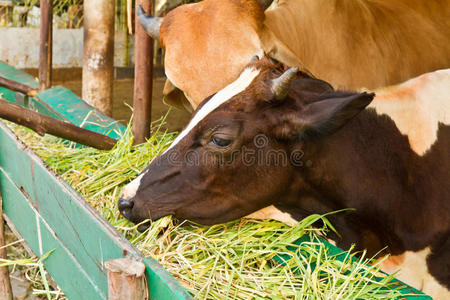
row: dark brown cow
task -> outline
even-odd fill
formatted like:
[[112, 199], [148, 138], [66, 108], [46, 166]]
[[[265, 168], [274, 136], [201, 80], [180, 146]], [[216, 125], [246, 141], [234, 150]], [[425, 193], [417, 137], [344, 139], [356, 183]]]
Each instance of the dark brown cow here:
[[336, 91], [327, 83], [316, 79], [306, 78], [294, 68], [288, 69], [264, 59], [249, 65], [237, 80], [202, 103], [187, 126], [167, 150], [153, 161], [135, 180], [124, 188], [119, 203], [121, 213], [136, 224], [150, 217], [154, 220], [166, 215], [172, 215], [181, 220], [190, 220], [203, 224], [216, 224], [239, 218], [266, 207], [278, 208], [286, 216], [298, 220], [312, 213], [325, 213], [346, 208], [355, 209], [331, 216], [331, 221], [343, 238], [331, 235], [340, 247], [347, 249], [355, 241], [359, 249], [367, 249], [371, 256], [387, 245], [387, 252], [395, 256], [384, 264], [385, 270], [392, 272], [401, 267], [400, 279], [441, 299], [449, 299], [450, 275], [450, 152], [450, 69], [424, 75], [396, 87], [385, 88], [372, 103], [374, 94]]

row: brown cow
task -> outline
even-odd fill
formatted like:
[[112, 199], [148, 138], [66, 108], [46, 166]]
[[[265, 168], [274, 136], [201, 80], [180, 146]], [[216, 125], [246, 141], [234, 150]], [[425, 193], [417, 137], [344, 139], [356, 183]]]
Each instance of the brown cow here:
[[[237, 78], [251, 57], [265, 53], [289, 66], [297, 66], [338, 87], [350, 89], [368, 88], [372, 89], [401, 82], [429, 71], [450, 67], [450, 1], [444, 0], [281, 0], [279, 6], [264, 13], [256, 0], [206, 0], [199, 3], [180, 6], [169, 13], [163, 20], [146, 18], [141, 9], [139, 18], [152, 36], [159, 37], [165, 52], [165, 68], [168, 79], [164, 93], [166, 103], [179, 107], [194, 108], [205, 98], [221, 89]], [[189, 101], [185, 99], [178, 89], [182, 90]]]
[[122, 214], [136, 224], [150, 217], [154, 220], [166, 215], [172, 215], [181, 220], [190, 220], [203, 224], [216, 224], [239, 218], [265, 207], [282, 211], [283, 220], [298, 220], [312, 213], [324, 213], [346, 208], [356, 209], [331, 216], [331, 221], [343, 238], [329, 236], [345, 249], [353, 243], [373, 255], [386, 246], [393, 258], [384, 263], [385, 270], [392, 272], [400, 268], [399, 278], [439, 299], [450, 299], [450, 182], [450, 69], [426, 74], [398, 86], [382, 90], [372, 103], [373, 94], [335, 91], [328, 83], [316, 79], [296, 77], [296, 69], [292, 68], [283, 73], [284, 68], [265, 59], [249, 65], [236, 81], [203, 102], [186, 127], [167, 150], [153, 161], [137, 178], [123, 189], [118, 205]]

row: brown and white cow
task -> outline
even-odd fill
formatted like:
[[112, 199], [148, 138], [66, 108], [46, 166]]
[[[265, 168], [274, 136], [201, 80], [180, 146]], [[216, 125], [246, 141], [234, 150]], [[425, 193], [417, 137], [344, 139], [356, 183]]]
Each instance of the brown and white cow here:
[[168, 79], [164, 92], [166, 103], [179, 107], [194, 108], [205, 98], [223, 88], [237, 78], [251, 57], [265, 53], [288, 66], [298, 66], [337, 87], [349, 89], [376, 88], [398, 83], [427, 72], [450, 67], [450, 1], [432, 0], [281, 0], [276, 8], [263, 11], [256, 0], [205, 0], [199, 3], [180, 6], [169, 13], [163, 20], [147, 18], [141, 9], [139, 15], [142, 22], [152, 36], [159, 38], [162, 46], [165, 50], [165, 68]]
[[316, 79], [306, 78], [294, 68], [288, 69], [264, 59], [248, 65], [237, 80], [204, 101], [198, 108], [187, 126], [164, 153], [155, 159], [139, 176], [123, 189], [118, 205], [122, 214], [136, 224], [150, 218], [154, 220], [166, 215], [203, 224], [216, 224], [240, 218], [263, 208], [271, 213], [280, 212], [283, 221], [298, 220], [309, 214], [324, 213], [346, 208], [355, 209], [330, 216], [330, 220], [342, 237], [331, 234], [338, 246], [347, 249], [353, 243], [373, 255], [386, 246], [393, 258], [385, 262], [384, 267], [389, 273], [401, 268], [400, 279], [440, 299], [450, 299], [450, 164], [450, 69], [426, 74], [395, 87], [380, 90], [373, 101], [374, 94], [336, 91], [327, 83]]

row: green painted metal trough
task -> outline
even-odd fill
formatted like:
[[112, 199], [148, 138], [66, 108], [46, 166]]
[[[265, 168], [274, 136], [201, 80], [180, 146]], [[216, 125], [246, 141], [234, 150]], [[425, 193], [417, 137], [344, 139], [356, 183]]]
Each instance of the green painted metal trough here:
[[[46, 166], [44, 162], [14, 135], [4, 124], [0, 122], [0, 189], [3, 200], [3, 207], [8, 223], [16, 233], [23, 237], [36, 256], [41, 257], [52, 250], [51, 254], [44, 262], [45, 267], [69, 299], [108, 299], [107, 273], [104, 267], [105, 262], [112, 259], [124, 257], [133, 257], [139, 259], [145, 264], [149, 295], [150, 299], [192, 299], [189, 294], [158, 262], [151, 258], [146, 258], [136, 249], [83, 199], [77, 192]], [[13, 91], [0, 87], [0, 93], [5, 99], [59, 119], [71, 122], [84, 128], [116, 138], [126, 129], [123, 125], [95, 110], [70, 91], [62, 87], [55, 87], [39, 93], [34, 98], [24, 97]], [[33, 77], [0, 61], [0, 76], [37, 88], [37, 83]], [[414, 299], [432, 299], [397, 280], [396, 285], [406, 287], [401, 291], [405, 294], [415, 294]], [[324, 241], [332, 254], [346, 253], [340, 249]]]

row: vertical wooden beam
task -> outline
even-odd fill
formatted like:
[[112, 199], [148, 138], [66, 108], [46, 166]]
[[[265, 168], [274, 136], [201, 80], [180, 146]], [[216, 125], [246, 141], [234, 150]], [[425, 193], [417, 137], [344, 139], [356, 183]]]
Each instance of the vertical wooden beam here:
[[130, 300], [144, 300], [148, 299], [147, 287], [144, 274], [145, 270], [145, 265], [141, 262], [126, 258], [120, 258], [105, 262], [105, 267], [107, 271], [108, 283], [108, 300], [121, 300], [125, 299]]
[[111, 116], [112, 112], [112, 87], [113, 83], [114, 43], [115, 0], [84, 0], [84, 21], [83, 19], [84, 30], [83, 66], [82, 75], [82, 97], [85, 101], [101, 111], [105, 114]]
[[135, 69], [134, 92], [133, 109], [134, 107], [133, 127], [134, 143], [137, 144], [143, 143], [150, 135], [151, 113], [153, 63], [153, 39], [147, 35], [147, 34], [139, 23], [136, 13], [138, 5], [141, 5], [148, 15], [153, 15], [153, 0], [135, 0]]
[[[12, 288], [11, 286], [9, 274], [8, 266], [0, 267], [0, 299], [9, 300], [13, 300]], [[1, 189], [0, 192], [0, 247], [3, 247], [5, 245], [4, 230], [3, 210], [2, 206], [2, 202]], [[7, 258], [6, 248], [0, 248], [0, 258], [3, 259]]]
[[53, 5], [52, 0], [40, 0], [40, 41], [39, 64], [39, 90], [45, 90], [51, 86], [52, 76], [52, 27]]

